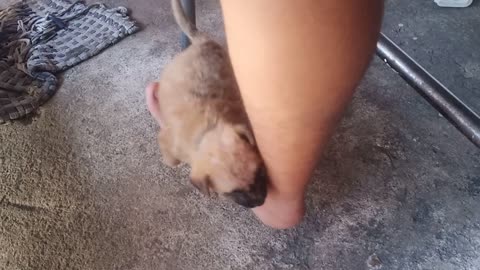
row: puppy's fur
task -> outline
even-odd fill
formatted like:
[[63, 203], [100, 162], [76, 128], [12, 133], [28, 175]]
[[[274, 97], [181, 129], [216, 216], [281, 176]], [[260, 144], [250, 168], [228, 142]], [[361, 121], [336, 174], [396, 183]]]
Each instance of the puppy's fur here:
[[217, 43], [204, 34], [198, 31], [185, 15], [179, 0], [171, 0], [176, 21], [182, 30], [192, 40], [192, 45], [177, 56], [164, 70], [154, 95], [158, 105], [158, 113], [161, 120], [161, 128], [158, 139], [165, 163], [171, 166], [184, 162], [191, 166], [191, 183], [204, 193], [214, 192], [225, 196], [246, 207], [255, 207], [263, 204], [266, 194], [266, 174], [264, 165], [259, 153], [242, 103], [234, 74], [227, 52]]

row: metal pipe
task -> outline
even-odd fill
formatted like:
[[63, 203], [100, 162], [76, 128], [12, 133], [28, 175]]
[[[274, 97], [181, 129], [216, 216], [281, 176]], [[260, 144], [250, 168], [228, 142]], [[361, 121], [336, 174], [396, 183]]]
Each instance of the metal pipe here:
[[421, 95], [473, 143], [480, 148], [480, 116], [465, 104], [443, 85], [410, 57], [392, 41], [382, 33], [381, 34], [377, 46], [377, 55], [395, 71], [412, 87]]
[[[195, 0], [182, 0], [181, 2], [185, 13], [192, 23], [193, 24], [195, 25], [196, 23], [195, 4]], [[183, 33], [181, 35], [181, 45], [182, 49], [186, 49], [191, 43], [188, 37]]]

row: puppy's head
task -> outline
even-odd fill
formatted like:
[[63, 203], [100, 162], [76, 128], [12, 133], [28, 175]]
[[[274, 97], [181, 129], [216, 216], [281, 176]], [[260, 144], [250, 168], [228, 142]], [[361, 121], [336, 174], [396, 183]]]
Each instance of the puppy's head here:
[[192, 156], [191, 165], [192, 169], [191, 174], [191, 182], [195, 186], [202, 192], [206, 194], [213, 192], [226, 197], [245, 207], [251, 208], [259, 206], [264, 203], [267, 191], [267, 175], [265, 167], [255, 144], [253, 136], [248, 128], [243, 125], [219, 124], [204, 134], [199, 143], [197, 150]]

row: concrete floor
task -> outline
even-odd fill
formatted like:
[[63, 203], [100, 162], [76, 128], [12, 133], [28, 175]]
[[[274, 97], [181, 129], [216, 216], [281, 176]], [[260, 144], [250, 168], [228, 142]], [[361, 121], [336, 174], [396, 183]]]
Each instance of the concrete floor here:
[[[179, 49], [177, 39], [178, 30], [173, 21], [167, 0], [108, 0], [109, 5], [125, 5], [133, 10], [133, 16], [144, 24], [144, 30], [111, 47], [98, 56], [66, 72], [63, 86], [35, 119], [0, 126], [0, 269], [16, 270], [41, 269], [394, 269], [480, 269], [480, 152], [397, 76], [379, 61], [374, 61], [315, 175], [308, 194], [308, 212], [304, 223], [294, 230], [276, 231], [264, 227], [247, 211], [229, 203], [205, 199], [189, 185], [187, 169], [170, 169], [162, 166], [155, 140], [156, 126], [145, 108], [143, 90], [146, 83], [156, 78], [164, 65]], [[431, 1], [411, 1], [389, 0], [387, 4], [383, 31], [479, 112], [480, 110], [480, 38], [477, 28], [480, 23], [480, 0], [468, 9], [440, 9]], [[198, 1], [201, 28], [223, 39], [217, 1]], [[13, 0], [0, 0], [0, 7], [5, 6]]]

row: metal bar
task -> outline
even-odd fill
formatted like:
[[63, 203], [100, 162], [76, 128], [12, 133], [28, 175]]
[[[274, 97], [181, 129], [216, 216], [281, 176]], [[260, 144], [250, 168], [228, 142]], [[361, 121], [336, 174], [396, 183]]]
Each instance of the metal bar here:
[[[193, 24], [195, 25], [196, 23], [195, 4], [195, 0], [182, 0], [182, 5], [185, 13], [192, 23]], [[191, 43], [188, 37], [183, 33], [181, 35], [181, 45], [182, 49], [186, 49]]]
[[480, 116], [465, 104], [443, 85], [410, 57], [392, 41], [382, 33], [377, 44], [377, 55], [395, 71], [411, 86], [421, 95], [473, 143], [480, 148]]

